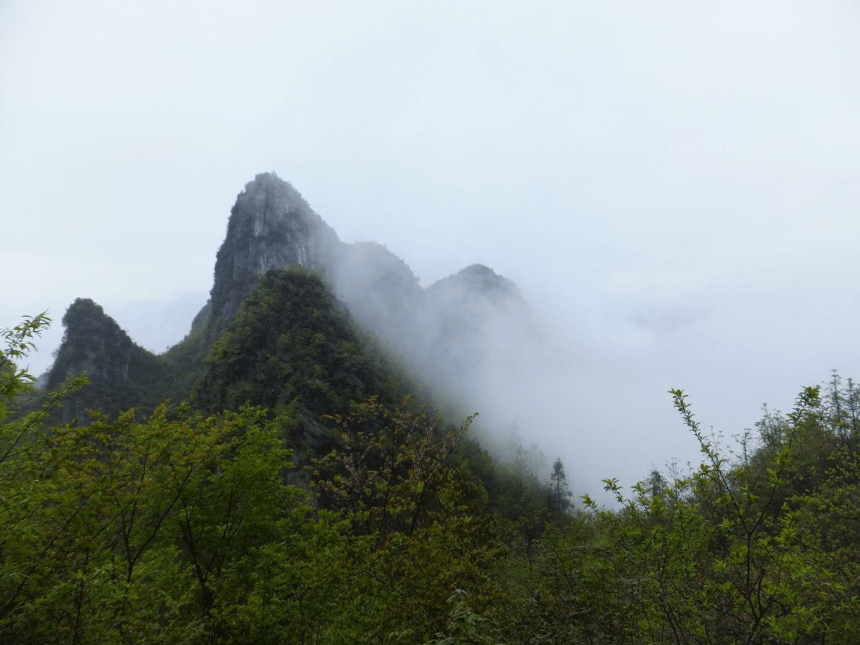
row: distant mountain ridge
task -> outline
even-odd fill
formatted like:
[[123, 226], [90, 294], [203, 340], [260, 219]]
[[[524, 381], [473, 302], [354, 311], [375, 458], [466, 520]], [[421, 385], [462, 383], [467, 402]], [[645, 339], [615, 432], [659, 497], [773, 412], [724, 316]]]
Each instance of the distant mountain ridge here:
[[[210, 299], [197, 316], [186, 339], [158, 357], [124, 340], [99, 346], [99, 360], [93, 359], [93, 328], [122, 329], [93, 302], [86, 317], [66, 315], [66, 333], [56, 361], [49, 374], [49, 383], [57, 384], [66, 374], [87, 371], [100, 392], [140, 382], [151, 383], [147, 401], [160, 397], [183, 398], [190, 393], [192, 383], [202, 374], [211, 347], [230, 328], [245, 300], [257, 287], [262, 276], [274, 269], [301, 268], [317, 274], [363, 328], [406, 363], [429, 385], [452, 391], [473, 377], [468, 366], [481, 362], [487, 353], [497, 352], [531, 332], [529, 308], [516, 285], [482, 265], [475, 264], [422, 290], [409, 265], [382, 245], [374, 242], [344, 243], [290, 184], [272, 173], [262, 173], [246, 185], [231, 210], [225, 238], [217, 253]], [[120, 402], [127, 403], [129, 396], [91, 400], [92, 406], [116, 413]], [[153, 376], [162, 363], [171, 376]], [[100, 369], [99, 365], [109, 365], [120, 377]], [[175, 376], [184, 369], [197, 376]], [[69, 311], [81, 306], [78, 300]]]

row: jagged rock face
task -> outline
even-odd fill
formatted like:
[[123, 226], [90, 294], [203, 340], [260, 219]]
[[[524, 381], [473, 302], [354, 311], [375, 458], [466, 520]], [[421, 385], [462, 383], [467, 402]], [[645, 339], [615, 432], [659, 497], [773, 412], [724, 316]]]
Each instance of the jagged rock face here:
[[133, 342], [112, 318], [106, 315], [101, 306], [89, 299], [78, 298], [69, 308], [61, 321], [65, 328], [65, 335], [54, 364], [48, 376], [48, 387], [53, 388], [59, 385], [65, 378], [68, 373], [77, 374], [85, 371], [90, 379], [109, 382], [121, 385], [127, 383], [129, 376], [129, 365]]
[[214, 283], [209, 302], [194, 320], [193, 329], [205, 325], [210, 341], [214, 341], [234, 318], [242, 302], [255, 287], [260, 275], [273, 268], [302, 267], [318, 270], [327, 279], [338, 297], [345, 301], [360, 323], [399, 349], [403, 349], [407, 330], [414, 328], [422, 291], [414, 274], [404, 261], [380, 244], [366, 242], [350, 244], [341, 243], [336, 234], [311, 208], [293, 187], [273, 174], [259, 174], [240, 194], [231, 212], [226, 238], [217, 254]]
[[233, 319], [241, 303], [255, 286], [260, 275], [273, 268], [289, 266], [323, 269], [332, 265], [340, 244], [335, 232], [316, 214], [293, 187], [273, 174], [259, 174], [238, 197], [230, 216], [226, 238], [216, 257], [214, 284], [211, 292], [209, 318], [211, 331], [218, 333]]

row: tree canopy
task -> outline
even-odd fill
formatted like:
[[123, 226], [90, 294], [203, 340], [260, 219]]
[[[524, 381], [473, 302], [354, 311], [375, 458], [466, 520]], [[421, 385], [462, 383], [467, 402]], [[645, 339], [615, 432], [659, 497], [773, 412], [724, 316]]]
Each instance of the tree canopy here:
[[[526, 464], [542, 462], [519, 445], [510, 464], [492, 460], [468, 435], [469, 419], [455, 426], [403, 394], [405, 382], [353, 327], [318, 277], [301, 271], [270, 273], [211, 352], [193, 398], [183, 403], [162, 403], [149, 412], [99, 413], [60, 422], [54, 412], [86, 385], [86, 377], [70, 376], [42, 399], [33, 395], [34, 378], [19, 366], [50, 319], [42, 313], [0, 333], [0, 578], [0, 641], [14, 643], [491, 643], [770, 644], [857, 643], [860, 635], [860, 387], [835, 373], [826, 385], [803, 388], [787, 415], [766, 410], [736, 455], [724, 454], [695, 417], [687, 392], [671, 389], [669, 401], [680, 415], [679, 431], [692, 432], [701, 447], [701, 464], [687, 472], [653, 472], [628, 488], [611, 476], [603, 482], [616, 505], [601, 508], [586, 493], [576, 505], [562, 460], [537, 475]], [[324, 441], [309, 442], [309, 432], [323, 433]]]

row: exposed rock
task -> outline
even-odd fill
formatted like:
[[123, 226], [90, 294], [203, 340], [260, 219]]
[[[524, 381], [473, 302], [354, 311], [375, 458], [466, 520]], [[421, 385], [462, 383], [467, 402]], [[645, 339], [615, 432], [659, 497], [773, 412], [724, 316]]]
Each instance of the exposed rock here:
[[[489, 325], [497, 325], [512, 314], [518, 316], [528, 308], [516, 285], [482, 265], [472, 265], [424, 290], [407, 264], [384, 246], [371, 242], [345, 244], [290, 184], [271, 173], [257, 175], [238, 197], [230, 216], [227, 233], [216, 259], [215, 278], [209, 302], [195, 319], [192, 329], [205, 325], [207, 338], [213, 343], [233, 320], [241, 303], [255, 287], [259, 277], [271, 268], [302, 267], [318, 271], [331, 285], [336, 295], [345, 302], [359, 323], [413, 363], [433, 362], [441, 343], [459, 337], [465, 344]], [[465, 360], [472, 360], [474, 352], [462, 352], [460, 347], [445, 346], [442, 353], [460, 355]]]
[[226, 237], [217, 254], [209, 307], [210, 336], [217, 336], [232, 320], [242, 302], [255, 286], [260, 275], [273, 268], [295, 266], [322, 270], [333, 265], [339, 249], [340, 243], [335, 233], [311, 208], [293, 187], [272, 173], [258, 174], [253, 181], [248, 183], [231, 210]]

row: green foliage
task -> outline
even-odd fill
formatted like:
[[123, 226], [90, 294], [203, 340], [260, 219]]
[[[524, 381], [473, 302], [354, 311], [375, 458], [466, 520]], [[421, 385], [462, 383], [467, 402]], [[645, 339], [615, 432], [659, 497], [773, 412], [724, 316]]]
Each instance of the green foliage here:
[[280, 474], [285, 456], [274, 429], [261, 424], [259, 411], [250, 410], [206, 419], [181, 411], [171, 416], [163, 406], [149, 420], [135, 422], [133, 410], [112, 422], [98, 417], [90, 426], [55, 428], [19, 458], [11, 494], [0, 510], [4, 526], [0, 565], [0, 632], [15, 642], [113, 642], [146, 640], [183, 642], [197, 632], [218, 632], [210, 609], [236, 562], [271, 538], [279, 519], [297, 493], [284, 486]]
[[[318, 481], [318, 490], [329, 490], [338, 512], [317, 508], [307, 490], [287, 485], [283, 476], [290, 466], [279, 428], [262, 408], [247, 408], [206, 417], [184, 405], [173, 410], [164, 405], [142, 420], [132, 409], [114, 419], [95, 414], [90, 424], [47, 427], [48, 416], [33, 417], [29, 430], [0, 463], [4, 495], [0, 500], [0, 637], [4, 642], [303, 643], [392, 642], [407, 633], [420, 641], [437, 634], [454, 633], [474, 616], [472, 607], [487, 609], [495, 586], [491, 573], [500, 552], [481, 506], [481, 491], [463, 480], [448, 462], [466, 428], [451, 436], [439, 432], [429, 414], [415, 415], [407, 405], [393, 414], [373, 399], [335, 423], [354, 440], [331, 458], [330, 478]], [[356, 490], [344, 465], [359, 467], [374, 491]], [[476, 600], [451, 608], [445, 601], [455, 589], [470, 589]]]
[[348, 414], [351, 401], [361, 401], [376, 395], [387, 404], [395, 404], [399, 397], [398, 386], [390, 368], [380, 356], [366, 350], [367, 341], [358, 334], [347, 312], [335, 299], [319, 277], [302, 269], [270, 271], [263, 276], [257, 289], [248, 297], [234, 322], [213, 348], [206, 374], [197, 391], [197, 401], [206, 410], [236, 409], [247, 402], [276, 410], [286, 408], [291, 410], [291, 445], [300, 453], [325, 454], [334, 444], [335, 437], [324, 429], [323, 417]]
[[487, 619], [475, 614], [468, 604], [468, 595], [463, 589], [456, 589], [447, 601], [451, 608], [446, 626], [446, 633], [438, 633], [435, 638], [427, 641], [426, 645], [493, 645], [498, 642], [495, 637], [497, 631], [492, 624], [488, 624]]
[[44, 312], [35, 316], [25, 316], [23, 322], [12, 328], [0, 329], [0, 339], [4, 341], [5, 346], [0, 354], [0, 407], [0, 414], [4, 414], [7, 410], [6, 405], [10, 399], [21, 392], [28, 390], [36, 379], [25, 370], [17, 367], [16, 362], [36, 349], [35, 338], [41, 335], [50, 324], [50, 317]]
[[[766, 412], [753, 433], [744, 434], [741, 457], [732, 462], [702, 430], [683, 391], [671, 390], [676, 410], [701, 447], [702, 463], [687, 474], [654, 472], [628, 489], [611, 476], [603, 481], [616, 506], [607, 510], [583, 495], [584, 512], [572, 508], [563, 463], [555, 461], [547, 489], [537, 482], [524, 449], [510, 465], [499, 465], [465, 435], [470, 421], [455, 429], [407, 400], [395, 405], [397, 388], [384, 360], [374, 356], [317, 276], [297, 271], [269, 273], [212, 354], [197, 395], [211, 415], [183, 406], [155, 405], [151, 414], [90, 415], [86, 423], [55, 424], [51, 414], [84, 386], [82, 378], [62, 383], [35, 408], [22, 410], [22, 396], [32, 389], [34, 378], [18, 366], [49, 321], [44, 313], [0, 332], [0, 526], [0, 641], [19, 643], [292, 643], [559, 644], [854, 644], [860, 633], [860, 389], [835, 374], [826, 388], [803, 388], [790, 414]], [[203, 332], [196, 332], [159, 365], [140, 355], [136, 370], [150, 380], [133, 397], [145, 398], [180, 381], [163, 375], [188, 360], [201, 361], [207, 347]], [[293, 448], [326, 455], [311, 462], [313, 473], [293, 469]]]
[[453, 434], [437, 431], [437, 420], [426, 412], [414, 413], [406, 402], [393, 414], [375, 399], [356, 406], [348, 416], [336, 420], [343, 431], [342, 446], [319, 463], [317, 485], [324, 499], [351, 521], [354, 534], [367, 537], [363, 569], [372, 585], [368, 592], [378, 597], [376, 622], [367, 637], [408, 633], [411, 642], [442, 632], [448, 612], [447, 600], [455, 589], [467, 590], [474, 598], [474, 605], [479, 611], [487, 608], [498, 589], [491, 573], [502, 552], [484, 507], [485, 497], [480, 488], [464, 479], [452, 460], [470, 421]]
[[607, 478], [603, 484], [619, 506], [613, 510], [600, 509], [588, 495], [583, 498], [587, 512], [548, 526], [528, 555], [515, 552], [502, 569], [509, 594], [503, 605], [503, 633], [511, 643], [854, 643], [858, 639], [860, 538], [860, 457], [854, 437], [852, 410], [857, 394], [851, 380], [845, 388], [835, 376], [826, 398], [818, 387], [804, 388], [788, 416], [765, 412], [756, 442], [748, 436], [742, 462], [731, 463], [702, 432], [683, 391], [672, 390], [673, 401], [688, 430], [699, 440], [704, 462], [689, 474], [668, 479], [656, 472], [626, 492], [616, 478]]

